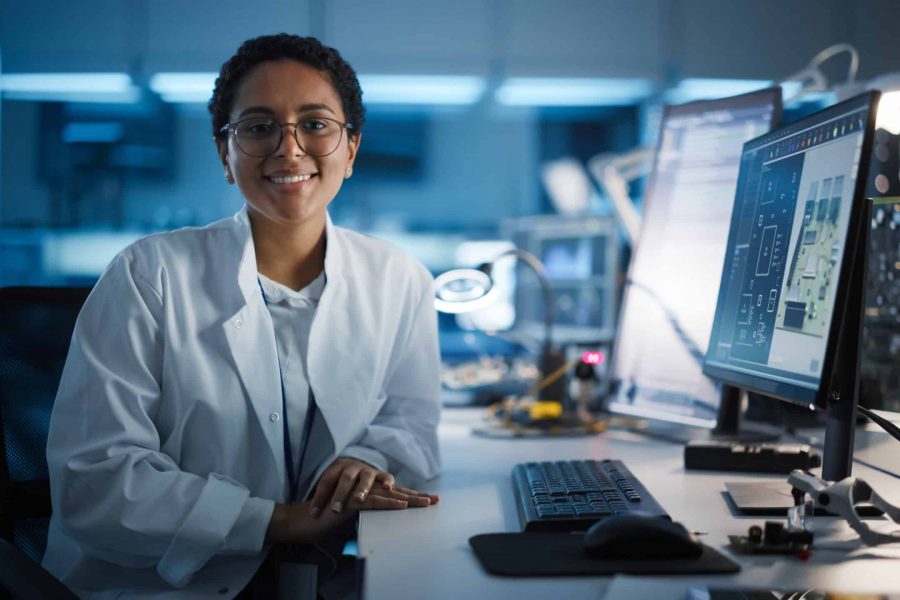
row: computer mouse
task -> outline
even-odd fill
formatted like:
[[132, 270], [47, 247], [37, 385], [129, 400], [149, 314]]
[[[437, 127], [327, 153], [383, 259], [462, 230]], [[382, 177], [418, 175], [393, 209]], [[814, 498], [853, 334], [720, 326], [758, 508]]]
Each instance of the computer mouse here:
[[680, 524], [658, 516], [629, 513], [608, 516], [596, 523], [584, 534], [584, 551], [586, 555], [599, 558], [636, 559], [653, 558], [697, 558], [702, 552], [702, 545], [694, 540], [689, 532]]

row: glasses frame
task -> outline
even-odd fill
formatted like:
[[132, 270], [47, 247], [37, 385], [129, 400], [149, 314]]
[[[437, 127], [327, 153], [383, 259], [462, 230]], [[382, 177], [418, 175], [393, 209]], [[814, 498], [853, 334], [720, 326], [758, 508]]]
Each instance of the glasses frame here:
[[[347, 122], [341, 122], [335, 119], [327, 117], [312, 117], [300, 121], [295, 123], [287, 122], [282, 123], [273, 117], [267, 117], [256, 116], [244, 118], [232, 123], [227, 123], [219, 129], [220, 133], [230, 134], [234, 137], [236, 145], [244, 154], [256, 158], [266, 158], [276, 153], [284, 141], [284, 127], [291, 126], [293, 130], [293, 136], [298, 146], [305, 154], [315, 157], [322, 157], [331, 155], [339, 148], [344, 136], [345, 129], [349, 138], [351, 131], [355, 130], [355, 126], [351, 123]], [[239, 125], [244, 122], [258, 119], [270, 119], [279, 125], [279, 139], [273, 150], [267, 154], [263, 155], [252, 154], [246, 151], [241, 145], [237, 137], [236, 130]], [[325, 154], [315, 154], [308, 151], [301, 142], [298, 133], [298, 126], [305, 120], [325, 120], [333, 122], [337, 124], [341, 130], [341, 134], [335, 147], [329, 152]]]

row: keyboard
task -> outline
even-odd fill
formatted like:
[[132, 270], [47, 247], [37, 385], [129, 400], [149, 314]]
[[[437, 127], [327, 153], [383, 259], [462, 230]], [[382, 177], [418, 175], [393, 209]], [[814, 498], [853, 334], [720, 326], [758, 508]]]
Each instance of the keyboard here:
[[548, 531], [584, 531], [599, 520], [614, 514], [637, 512], [668, 518], [669, 516], [642, 484], [620, 460], [572, 460], [566, 461], [521, 463], [513, 468], [514, 493], [522, 530], [527, 532]]

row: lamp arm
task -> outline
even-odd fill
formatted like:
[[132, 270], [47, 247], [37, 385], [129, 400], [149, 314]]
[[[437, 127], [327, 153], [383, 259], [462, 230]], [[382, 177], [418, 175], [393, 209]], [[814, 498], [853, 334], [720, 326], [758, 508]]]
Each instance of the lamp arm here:
[[544, 339], [543, 350], [547, 350], [552, 343], [552, 324], [554, 320], [554, 316], [555, 298], [546, 276], [544, 267], [540, 260], [533, 254], [524, 250], [516, 248], [505, 251], [486, 264], [491, 265], [495, 264], [498, 260], [507, 256], [514, 256], [532, 269], [537, 276], [542, 288], [544, 303], [545, 337]]

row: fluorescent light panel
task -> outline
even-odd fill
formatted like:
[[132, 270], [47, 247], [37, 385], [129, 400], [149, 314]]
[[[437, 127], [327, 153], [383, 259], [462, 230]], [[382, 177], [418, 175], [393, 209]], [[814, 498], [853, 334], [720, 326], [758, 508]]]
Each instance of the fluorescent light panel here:
[[21, 73], [0, 75], [0, 91], [4, 98], [16, 100], [79, 102], [98, 102], [127, 103], [136, 102], [140, 96], [139, 90], [133, 85], [130, 77], [123, 73]]
[[591, 78], [509, 78], [497, 89], [495, 97], [498, 103], [510, 106], [606, 106], [634, 104], [650, 96], [654, 90], [650, 81], [643, 79]]
[[164, 101], [174, 103], [206, 103], [210, 100], [218, 74], [214, 72], [183, 72], [179, 73], [173, 72], [162, 72], [151, 77], [149, 85], [152, 90], [158, 94]]
[[[366, 104], [464, 105], [476, 103], [483, 94], [485, 87], [484, 78], [469, 76], [406, 75], [360, 75], [359, 79], [364, 94], [363, 99]], [[185, 103], [207, 103], [211, 97], [217, 73], [158, 73], [151, 78], [150, 87], [166, 101]]]
[[769, 87], [774, 84], [770, 80], [736, 79], [706, 78], [685, 78], [676, 86], [665, 93], [665, 100], [670, 103], [679, 103], [702, 99], [712, 99], [738, 95]]
[[429, 105], [469, 105], [478, 102], [483, 95], [486, 85], [484, 78], [475, 76], [402, 75], [360, 75], [359, 79], [363, 94], [363, 101], [367, 104], [406, 104]]

